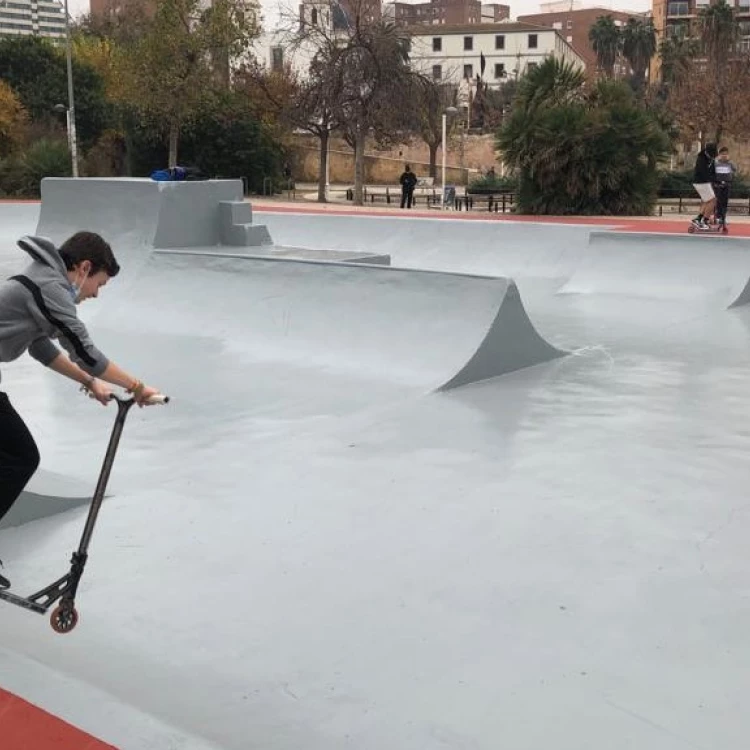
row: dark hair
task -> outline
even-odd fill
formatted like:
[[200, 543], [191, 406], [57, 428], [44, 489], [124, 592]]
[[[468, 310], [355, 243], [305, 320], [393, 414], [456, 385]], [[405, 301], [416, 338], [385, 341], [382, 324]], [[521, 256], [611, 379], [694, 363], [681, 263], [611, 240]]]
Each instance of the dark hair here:
[[705, 146], [705, 153], [710, 157], [715, 157], [717, 154], [717, 147], [715, 143], [707, 143]]
[[728, 147], [724, 146], [719, 149], [719, 154], [728, 153], [729, 151]]
[[92, 275], [104, 270], [109, 277], [114, 277], [119, 273], [120, 269], [110, 245], [99, 235], [91, 232], [81, 231], [68, 238], [59, 249], [59, 253], [63, 260], [68, 271], [72, 270], [75, 266], [84, 261], [90, 261], [92, 266]]

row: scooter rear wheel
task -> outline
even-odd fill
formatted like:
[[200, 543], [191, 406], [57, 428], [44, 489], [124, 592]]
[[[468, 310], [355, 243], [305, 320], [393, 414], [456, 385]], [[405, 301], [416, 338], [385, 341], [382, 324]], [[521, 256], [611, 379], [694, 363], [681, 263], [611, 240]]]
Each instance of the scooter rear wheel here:
[[51, 626], [54, 631], [60, 634], [65, 634], [72, 631], [76, 626], [78, 622], [78, 614], [75, 607], [60, 605], [53, 610], [50, 619]]

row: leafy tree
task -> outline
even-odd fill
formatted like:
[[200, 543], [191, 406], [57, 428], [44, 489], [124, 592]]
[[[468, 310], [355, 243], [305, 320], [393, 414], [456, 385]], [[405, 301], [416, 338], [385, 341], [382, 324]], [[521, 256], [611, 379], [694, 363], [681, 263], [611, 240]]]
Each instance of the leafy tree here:
[[[52, 108], [58, 104], [67, 104], [67, 77], [65, 55], [49, 41], [38, 36], [0, 38], [0, 78], [6, 81], [16, 93], [31, 119], [36, 123], [53, 126], [57, 120]], [[75, 89], [76, 130], [82, 145], [88, 148], [108, 125], [109, 111], [103, 80], [91, 66], [78, 60], [73, 60], [73, 74]]]
[[620, 31], [611, 14], [598, 17], [589, 30], [589, 39], [596, 54], [599, 69], [609, 78], [614, 77], [614, 66], [620, 53], [622, 41]]
[[0, 158], [5, 157], [17, 150], [22, 141], [27, 120], [26, 112], [18, 98], [8, 84], [0, 79]]
[[547, 214], [608, 214], [622, 215], [647, 213], [652, 208], [658, 185], [658, 163], [667, 156], [670, 145], [669, 138], [651, 113], [638, 103], [631, 88], [627, 84], [606, 80], [600, 81], [591, 89], [586, 86], [583, 76], [570, 65], [554, 58], [549, 58], [522, 79], [512, 115], [497, 136], [498, 146], [504, 153], [506, 163], [519, 171], [519, 208], [524, 213]]
[[250, 43], [258, 32], [255, 13], [245, 0], [215, 0], [207, 9], [200, 0], [161, 0], [145, 26], [145, 33], [123, 45], [120, 73], [122, 81], [121, 101], [153, 119], [168, 135], [169, 151], [168, 164], [176, 166], [180, 128], [206, 99], [206, 93], [215, 88], [217, 69], [212, 63], [219, 59], [235, 60], [248, 51]]
[[[264, 176], [274, 178], [280, 174], [281, 150], [269, 128], [256, 118], [251, 104], [242, 92], [216, 92], [182, 126], [180, 151], [182, 163], [200, 168], [203, 173], [211, 177], [230, 178], [247, 177], [250, 190], [262, 192]], [[152, 122], [145, 118], [133, 128], [133, 170], [136, 175], [146, 176], [155, 168], [163, 165], [168, 156], [167, 145]]]

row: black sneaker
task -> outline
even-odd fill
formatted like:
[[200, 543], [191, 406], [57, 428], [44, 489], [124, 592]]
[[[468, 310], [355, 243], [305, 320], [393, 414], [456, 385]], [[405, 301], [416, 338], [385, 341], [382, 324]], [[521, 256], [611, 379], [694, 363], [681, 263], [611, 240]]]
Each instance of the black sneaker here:
[[[0, 574], [0, 589], [10, 589], [11, 587], [11, 582], [6, 578], [4, 576]], [[0, 567], [2, 567], [2, 561], [0, 561]]]

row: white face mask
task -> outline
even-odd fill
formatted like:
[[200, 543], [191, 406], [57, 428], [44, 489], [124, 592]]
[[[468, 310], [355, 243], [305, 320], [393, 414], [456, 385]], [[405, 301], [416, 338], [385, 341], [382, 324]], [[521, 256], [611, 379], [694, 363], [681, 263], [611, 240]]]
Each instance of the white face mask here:
[[80, 295], [82, 290], [82, 286], [89, 274], [83, 270], [79, 269], [74, 280], [70, 285], [70, 292], [73, 299], [74, 303], [80, 302]]

